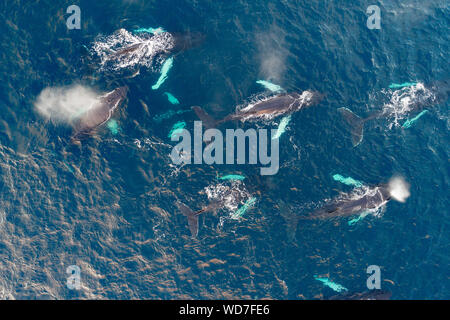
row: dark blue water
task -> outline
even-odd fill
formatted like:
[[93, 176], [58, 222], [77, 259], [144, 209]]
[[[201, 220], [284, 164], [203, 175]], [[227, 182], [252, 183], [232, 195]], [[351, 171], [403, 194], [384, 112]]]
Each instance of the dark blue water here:
[[[366, 291], [366, 267], [377, 264], [381, 269], [381, 288], [392, 292], [392, 299], [449, 299], [449, 193], [450, 169], [448, 101], [435, 106], [409, 129], [401, 128], [391, 116], [366, 123], [362, 144], [352, 147], [349, 129], [337, 109], [344, 106], [363, 116], [391, 104], [396, 91], [387, 88], [392, 83], [415, 82], [425, 83], [449, 78], [449, 6], [447, 1], [286, 1], [136, 1], [44, 1], [4, 0], [0, 5], [1, 24], [0, 145], [0, 298], [33, 299], [105, 298], [110, 299], [227, 299], [232, 298], [315, 299], [337, 294], [313, 277], [326, 277], [352, 291]], [[321, 105], [295, 113], [280, 141], [280, 171], [274, 176], [259, 176], [259, 165], [189, 165], [174, 168], [169, 157], [173, 144], [167, 136], [174, 122], [185, 121], [189, 130], [197, 118], [191, 110], [159, 122], [153, 118], [170, 110], [187, 110], [198, 104], [219, 118], [265, 90], [255, 82], [260, 79], [267, 79], [290, 91], [317, 90], [327, 95]], [[170, 32], [196, 32], [206, 35], [203, 44], [175, 55], [173, 67], [159, 91], [150, 89], [160, 74], [145, 67], [134, 77], [117, 72], [100, 72], [87, 51], [100, 35], [109, 36], [122, 27], [130, 31], [140, 27], [160, 27]], [[115, 135], [104, 125], [94, 135], [78, 144], [70, 144], [70, 126], [49, 120], [36, 111], [35, 101], [44, 88], [78, 84], [103, 93], [125, 84], [130, 90], [126, 102], [113, 114], [120, 131]], [[295, 233], [282, 214], [304, 215], [326, 200], [353, 189], [332, 179], [337, 172], [373, 186], [399, 174], [410, 184], [410, 196], [405, 203], [390, 201], [380, 217], [370, 215], [349, 227], [348, 218], [299, 221]], [[197, 210], [210, 203], [204, 188], [219, 185], [218, 176], [237, 173], [248, 177], [236, 187], [245, 195], [258, 198], [256, 204], [238, 220], [230, 219], [227, 208], [200, 217], [199, 237], [191, 238], [185, 217], [179, 213], [174, 203], [178, 200]], [[81, 30], [67, 30], [65, 9], [73, 3], [81, 7]], [[366, 27], [366, 7], [376, 3], [381, 9], [381, 30], [371, 30]], [[81, 289], [71, 291], [66, 285], [66, 267], [77, 264], [81, 271]], [[270, 122], [237, 124], [242, 128], [276, 127], [279, 119]], [[163, 94], [167, 90], [180, 100], [180, 105], [171, 105]], [[417, 113], [405, 113], [400, 124]]]

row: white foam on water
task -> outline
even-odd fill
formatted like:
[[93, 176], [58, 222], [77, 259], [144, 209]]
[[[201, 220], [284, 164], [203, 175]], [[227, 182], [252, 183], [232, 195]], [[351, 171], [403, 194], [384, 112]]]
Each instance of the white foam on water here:
[[242, 205], [247, 199], [251, 197], [244, 185], [242, 181], [236, 180], [235, 182], [234, 180], [229, 182], [210, 185], [204, 188], [204, 191], [210, 201], [223, 201], [223, 208], [229, 211], [230, 214], [236, 211], [240, 205]]
[[261, 94], [257, 94], [250, 97], [247, 101], [250, 101], [247, 103], [242, 105], [238, 105], [236, 108], [236, 111], [246, 112], [250, 110], [257, 104], [268, 100], [276, 96], [277, 95], [268, 95], [265, 93], [259, 93]]
[[409, 116], [409, 114], [417, 103], [425, 103], [434, 99], [434, 95], [432, 91], [426, 88], [423, 83], [418, 83], [412, 86], [406, 87], [393, 91], [389, 90], [390, 98], [389, 102], [383, 105], [383, 111], [387, 116], [388, 119], [391, 119], [388, 124], [389, 129], [403, 125], [403, 120]]
[[[351, 193], [341, 193], [338, 197], [339, 200], [358, 200], [362, 198], [367, 196], [372, 197], [376, 195], [379, 191], [380, 187], [379, 186], [371, 187], [364, 185], [361, 187], [353, 189]], [[380, 203], [377, 207], [370, 209], [366, 209], [362, 212], [365, 216], [370, 215], [380, 218], [386, 210], [386, 205], [388, 201]]]
[[[164, 32], [152, 35], [147, 33], [133, 34], [124, 29], [120, 29], [109, 36], [99, 38], [92, 46], [93, 53], [100, 58], [100, 69], [104, 71], [106, 70], [113, 71], [138, 67], [146, 67], [153, 70], [155, 66], [159, 66], [165, 59], [164, 54], [168, 54], [170, 50], [174, 48], [174, 38], [170, 33]], [[125, 53], [119, 53], [122, 51], [133, 46], [138, 47]]]
[[39, 94], [34, 104], [39, 114], [48, 119], [57, 122], [64, 122], [69, 123], [83, 114], [98, 104], [100, 97], [99, 93], [88, 87], [87, 87], [78, 84], [76, 85], [61, 87], [47, 87]]

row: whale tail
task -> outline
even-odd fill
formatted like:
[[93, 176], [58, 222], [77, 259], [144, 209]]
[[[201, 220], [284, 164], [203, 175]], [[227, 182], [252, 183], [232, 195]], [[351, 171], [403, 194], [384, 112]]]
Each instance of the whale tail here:
[[286, 233], [289, 241], [294, 241], [300, 217], [294, 213], [292, 211], [289, 207], [285, 202], [281, 202], [279, 205], [280, 211], [281, 216], [285, 219], [286, 225]]
[[181, 202], [177, 202], [176, 204], [181, 213], [187, 217], [188, 221], [188, 225], [191, 233], [193, 237], [197, 237], [199, 228], [198, 217], [199, 213], [201, 212], [195, 212], [187, 206]]
[[196, 114], [203, 123], [203, 126], [207, 128], [214, 128], [220, 121], [217, 120], [212, 117], [205, 111], [200, 107], [198, 106], [193, 106], [192, 108]]
[[355, 147], [360, 144], [363, 138], [363, 132], [365, 119], [362, 118], [356, 115], [350, 110], [347, 108], [343, 107], [338, 109], [339, 112], [343, 115], [344, 119], [348, 122], [351, 127], [351, 133], [353, 146]]

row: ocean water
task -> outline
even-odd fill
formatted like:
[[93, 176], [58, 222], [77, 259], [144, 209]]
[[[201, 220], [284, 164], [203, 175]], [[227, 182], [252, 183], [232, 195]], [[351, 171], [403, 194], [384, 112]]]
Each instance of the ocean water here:
[[[400, 125], [418, 114], [410, 110], [421, 84], [449, 78], [449, 2], [444, 0], [368, 1], [306, 0], [244, 1], [176, 0], [55, 1], [4, 0], [0, 4], [1, 27], [0, 82], [0, 299], [325, 299], [337, 293], [314, 277], [328, 278], [353, 292], [366, 292], [367, 267], [374, 264], [381, 268], [381, 289], [392, 291], [392, 299], [450, 299], [449, 190], [450, 166], [448, 101], [434, 106], [408, 129]], [[270, 93], [255, 81], [265, 79], [289, 91], [317, 90], [326, 96], [319, 105], [294, 113], [280, 139], [280, 171], [274, 176], [261, 176], [256, 165], [174, 165], [168, 157], [175, 143], [167, 137], [174, 124], [182, 121], [190, 131], [197, 117], [189, 108], [198, 104], [218, 119]], [[343, 193], [351, 193], [353, 187], [333, 180], [336, 173], [371, 186], [388, 182], [392, 176], [402, 176], [410, 186], [410, 196], [404, 203], [391, 201], [377, 212], [349, 225], [349, 217], [326, 220], [300, 220], [294, 218], [310, 212]], [[171, 33], [203, 34], [204, 40], [196, 46], [173, 55], [173, 66], [158, 90], [152, 90], [167, 55], [144, 54], [126, 64], [103, 64], [95, 48], [102, 45], [112, 49], [111, 39], [133, 44], [133, 29], [161, 27]], [[70, 143], [71, 121], [102, 94], [124, 85], [130, 87], [126, 101], [113, 113], [113, 121], [79, 143]], [[349, 127], [337, 109], [345, 106], [360, 116], [387, 109], [388, 116], [365, 123], [363, 142], [353, 148]], [[197, 211], [216, 199], [226, 199], [220, 210], [200, 216], [198, 238], [191, 237], [186, 218], [177, 210], [176, 201], [181, 201]], [[366, 8], [374, 3], [381, 8], [381, 30], [366, 28]], [[74, 3], [81, 8], [81, 30], [68, 30], [66, 8]], [[264, 121], [226, 124], [221, 128], [276, 128], [282, 118]], [[69, 266], [79, 266], [81, 283], [78, 291], [67, 286]], [[236, 220], [232, 215], [252, 197], [257, 200]], [[419, 83], [411, 88], [388, 88], [392, 83]], [[218, 179], [227, 175], [242, 175], [246, 179], [234, 181]], [[177, 98], [180, 104], [171, 104], [165, 91]], [[47, 87], [50, 95], [40, 96]], [[114, 37], [121, 28], [123, 37]], [[163, 47], [170, 42], [155, 42]]]

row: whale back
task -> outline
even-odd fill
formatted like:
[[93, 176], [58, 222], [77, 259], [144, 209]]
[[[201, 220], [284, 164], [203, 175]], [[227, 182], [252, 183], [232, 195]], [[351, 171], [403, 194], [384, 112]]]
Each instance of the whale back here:
[[317, 104], [323, 99], [323, 95], [317, 92], [305, 91], [300, 94], [298, 93], [285, 93], [279, 94], [268, 99], [255, 104], [252, 108], [247, 110], [247, 113], [263, 114], [280, 113], [294, 112], [303, 108], [312, 106]]

